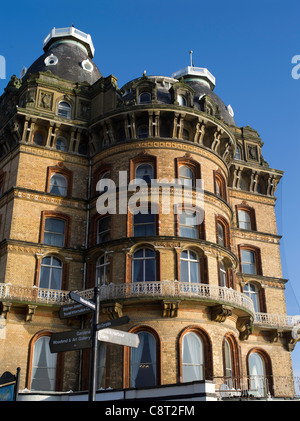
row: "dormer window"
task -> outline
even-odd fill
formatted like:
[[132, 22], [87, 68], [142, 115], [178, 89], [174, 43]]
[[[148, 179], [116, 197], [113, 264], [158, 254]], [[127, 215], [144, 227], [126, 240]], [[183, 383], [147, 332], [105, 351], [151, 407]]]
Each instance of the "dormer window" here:
[[58, 105], [58, 110], [57, 115], [61, 117], [63, 117], [69, 119], [71, 118], [71, 108], [70, 104], [64, 101], [60, 101]]
[[144, 92], [139, 95], [139, 102], [140, 104], [145, 103], [151, 103], [151, 94], [148, 92]]
[[179, 105], [184, 106], [188, 105], [187, 104], [186, 99], [183, 95], [178, 95], [177, 98], [177, 102], [178, 100]]

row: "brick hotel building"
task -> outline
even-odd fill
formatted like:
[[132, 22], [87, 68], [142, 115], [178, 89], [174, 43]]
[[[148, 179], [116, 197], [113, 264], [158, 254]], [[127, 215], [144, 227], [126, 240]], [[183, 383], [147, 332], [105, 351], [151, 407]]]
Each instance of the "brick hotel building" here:
[[[61, 320], [58, 313], [61, 306], [67, 303], [70, 290], [92, 300], [94, 285], [100, 284], [100, 322], [128, 315], [131, 321], [118, 329], [138, 334], [141, 343], [137, 349], [101, 342], [98, 355], [97, 388], [139, 388], [207, 380], [214, 383], [217, 390], [246, 391], [255, 396], [294, 397], [291, 353], [298, 339], [298, 319], [286, 314], [285, 287], [287, 280], [283, 279], [275, 214], [275, 190], [284, 172], [271, 168], [262, 155], [263, 143], [255, 129], [236, 126], [232, 107], [224, 104], [214, 91], [216, 79], [207, 69], [189, 66], [169, 76], [149, 76], [145, 73], [120, 88], [114, 75], [103, 77], [93, 60], [94, 48], [90, 35], [71, 27], [52, 30], [44, 41], [44, 52], [19, 78], [12, 76], [0, 100], [0, 371], [14, 371], [21, 366], [20, 388], [35, 391], [85, 391], [88, 387], [90, 349], [50, 354], [49, 341], [52, 333], [89, 327], [90, 314]], [[96, 187], [99, 180], [110, 178], [118, 186], [120, 171], [127, 171], [127, 183], [135, 178], [145, 180], [150, 187], [151, 179], [178, 179], [190, 192], [191, 204], [177, 202], [169, 214], [161, 212], [163, 198], [159, 194], [154, 215], [147, 200], [140, 203], [144, 213], [98, 214], [95, 203], [101, 194]], [[199, 225], [192, 225], [191, 217], [197, 210], [193, 205], [196, 179], [204, 180], [204, 221]]]

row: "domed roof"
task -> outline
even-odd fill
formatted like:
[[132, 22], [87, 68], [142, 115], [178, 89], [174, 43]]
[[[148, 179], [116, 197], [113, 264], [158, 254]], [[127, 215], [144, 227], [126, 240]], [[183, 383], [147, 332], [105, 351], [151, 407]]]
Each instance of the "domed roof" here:
[[86, 82], [91, 85], [103, 76], [91, 58], [93, 57], [93, 48], [91, 38], [87, 41], [81, 36], [77, 35], [75, 31], [88, 37], [89, 36], [72, 27], [71, 28], [53, 29], [44, 42], [44, 47], [45, 53], [38, 58], [28, 69], [23, 79], [27, 78], [31, 74], [49, 71], [54, 75], [60, 78], [75, 82], [81, 83]]
[[194, 96], [194, 100], [196, 103], [199, 99], [199, 98], [204, 96], [205, 95], [209, 96], [218, 108], [221, 117], [227, 124], [231, 125], [235, 125], [235, 121], [234, 121], [232, 113], [229, 112], [229, 107], [226, 107], [226, 106], [219, 96], [215, 94], [212, 90], [203, 84], [198, 81], [194, 80], [192, 81], [186, 81], [187, 84], [193, 88], [195, 92]]
[[[233, 118], [233, 113], [229, 106], [227, 107], [217, 94], [213, 93], [213, 85], [207, 83], [200, 78], [194, 78], [184, 78], [184, 82], [190, 86], [194, 91], [194, 104], [198, 104], [200, 98], [207, 96], [211, 98], [211, 99], [218, 108], [218, 112], [222, 120], [229, 125], [235, 125], [235, 122]], [[170, 86], [179, 81], [173, 77], [157, 76], [147, 76], [148, 79], [156, 83], [157, 89], [157, 103], [172, 104], [170, 91]], [[124, 92], [123, 99], [125, 103], [128, 103], [134, 99], [135, 95], [131, 88], [137, 81], [143, 78], [137, 78], [125, 84], [122, 88]]]

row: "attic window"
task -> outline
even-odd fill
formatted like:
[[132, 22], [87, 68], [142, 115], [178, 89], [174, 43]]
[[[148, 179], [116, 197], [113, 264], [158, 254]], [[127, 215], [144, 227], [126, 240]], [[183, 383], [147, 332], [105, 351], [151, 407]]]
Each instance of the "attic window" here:
[[46, 66], [56, 65], [58, 62], [58, 58], [54, 55], [53, 54], [49, 55], [49, 56], [45, 58], [44, 62]]
[[67, 102], [63, 101], [61, 101], [58, 105], [58, 111], [57, 115], [61, 117], [68, 118], [70, 119], [71, 117], [71, 107]]
[[139, 95], [139, 103], [151, 103], [151, 94], [148, 92], [144, 92]]
[[85, 61], [84, 59], [81, 63], [82, 68], [87, 71], [90, 72], [94, 71], [93, 70], [93, 65], [87, 58]]
[[179, 104], [179, 105], [184, 106], [186, 106], [186, 99], [183, 95], [179, 95], [177, 96], [177, 100]]

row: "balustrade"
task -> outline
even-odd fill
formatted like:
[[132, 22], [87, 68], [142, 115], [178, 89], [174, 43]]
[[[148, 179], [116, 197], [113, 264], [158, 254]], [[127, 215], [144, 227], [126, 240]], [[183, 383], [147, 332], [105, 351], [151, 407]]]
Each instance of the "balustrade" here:
[[[254, 315], [254, 324], [287, 329], [292, 329], [299, 325], [299, 317], [280, 314], [262, 313], [255, 313], [252, 300], [244, 294], [230, 288], [220, 287], [215, 285], [170, 281], [166, 280], [161, 282], [140, 282], [104, 285], [100, 286], [100, 297], [101, 301], [131, 298], [174, 298], [178, 299], [187, 298], [221, 303], [246, 310]], [[9, 300], [28, 303], [41, 303], [61, 305], [69, 301], [69, 291], [56, 290], [39, 288], [35, 286], [28, 287], [6, 283], [0, 283], [0, 301]], [[93, 300], [93, 289], [90, 289], [77, 292], [88, 299]]]

